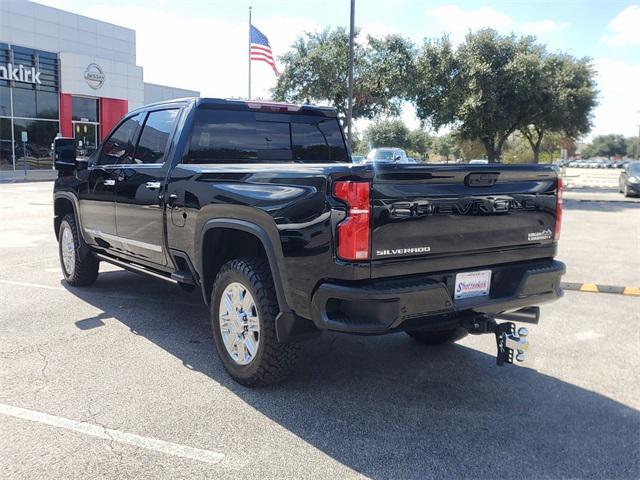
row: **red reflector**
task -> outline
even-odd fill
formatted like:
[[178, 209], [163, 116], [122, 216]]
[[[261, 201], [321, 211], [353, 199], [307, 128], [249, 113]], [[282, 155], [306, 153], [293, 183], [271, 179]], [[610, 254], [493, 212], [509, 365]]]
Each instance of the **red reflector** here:
[[554, 234], [554, 239], [557, 241], [560, 237], [562, 220], [563, 212], [563, 193], [564, 187], [562, 178], [558, 177], [557, 183], [556, 212], [556, 216]]
[[363, 182], [341, 181], [335, 183], [334, 196], [347, 204], [347, 217], [337, 226], [337, 244], [338, 256], [344, 260], [364, 260], [369, 259], [370, 215], [370, 198], [369, 193], [370, 187], [369, 183]]

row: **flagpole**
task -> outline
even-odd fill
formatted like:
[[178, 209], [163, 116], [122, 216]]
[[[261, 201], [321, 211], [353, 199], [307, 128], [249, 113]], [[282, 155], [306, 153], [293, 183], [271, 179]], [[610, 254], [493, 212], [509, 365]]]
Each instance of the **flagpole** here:
[[251, 100], [251, 24], [252, 8], [253, 7], [249, 6], [249, 26], [248, 49], [248, 99]]

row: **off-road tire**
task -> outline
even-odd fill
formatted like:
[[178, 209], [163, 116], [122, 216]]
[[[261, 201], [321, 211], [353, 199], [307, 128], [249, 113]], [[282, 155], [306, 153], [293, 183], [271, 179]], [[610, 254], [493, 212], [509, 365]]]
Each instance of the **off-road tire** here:
[[[82, 255], [80, 247], [82, 244], [74, 214], [66, 214], [61, 221], [58, 237], [58, 248], [62, 272], [66, 282], [70, 285], [75, 286], [88, 286], [94, 283], [98, 277], [99, 269], [99, 261], [93, 254], [89, 253]], [[75, 248], [75, 260], [72, 272], [68, 272], [64, 264], [62, 251], [63, 245], [63, 233], [68, 227], [71, 231]]]
[[468, 332], [462, 328], [456, 328], [442, 331], [433, 331], [417, 330], [407, 331], [406, 333], [415, 340], [421, 343], [429, 345], [438, 345], [455, 342], [467, 336]]
[[[275, 319], [279, 312], [276, 294], [269, 265], [264, 259], [250, 257], [232, 260], [223, 265], [216, 277], [212, 291], [211, 304], [211, 320], [214, 342], [218, 355], [225, 369], [234, 380], [247, 387], [265, 386], [281, 381], [289, 375], [297, 360], [298, 346], [292, 343], [280, 343], [276, 338]], [[260, 324], [260, 338], [255, 356], [248, 365], [240, 365], [233, 360], [224, 345], [219, 320], [219, 312], [221, 297], [227, 286], [236, 281], [249, 290], [255, 302]]]

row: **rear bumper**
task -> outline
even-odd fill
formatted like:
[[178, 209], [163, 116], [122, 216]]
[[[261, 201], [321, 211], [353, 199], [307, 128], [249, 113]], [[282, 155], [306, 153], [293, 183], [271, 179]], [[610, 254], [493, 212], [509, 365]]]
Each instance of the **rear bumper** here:
[[[495, 314], [555, 300], [563, 295], [560, 285], [561, 276], [567, 271], [564, 263], [552, 260], [542, 260], [531, 262], [522, 262], [491, 267], [492, 273], [490, 295], [453, 301], [453, 293], [456, 271], [394, 279], [354, 283], [322, 283], [312, 296], [312, 319], [318, 328], [353, 333], [374, 334], [409, 328], [422, 328], [449, 322], [466, 312]], [[490, 267], [477, 268], [481, 271]]]

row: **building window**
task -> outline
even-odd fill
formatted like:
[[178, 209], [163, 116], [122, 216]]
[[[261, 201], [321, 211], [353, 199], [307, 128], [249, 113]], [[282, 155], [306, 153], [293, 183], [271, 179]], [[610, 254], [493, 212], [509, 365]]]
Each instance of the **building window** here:
[[11, 116], [11, 102], [10, 97], [11, 91], [9, 87], [4, 86], [0, 86], [0, 116]]
[[32, 89], [17, 88], [13, 88], [13, 116], [15, 117], [36, 118], [36, 91]]
[[13, 152], [12, 146], [11, 123], [11, 118], [0, 118], [0, 170], [13, 170], [13, 162], [12, 158]]
[[[21, 169], [26, 167], [27, 170], [38, 169], [52, 169], [52, 156], [51, 147], [54, 139], [59, 132], [59, 122], [55, 121], [19, 119], [15, 118], [13, 122], [16, 154], [16, 169]], [[23, 131], [27, 131], [28, 139], [25, 147], [20, 140]]]
[[72, 120], [80, 121], [99, 122], [98, 111], [98, 100], [84, 97], [72, 96]]
[[59, 116], [58, 95], [56, 92], [40, 91], [36, 91], [36, 108], [37, 118], [58, 120]]

